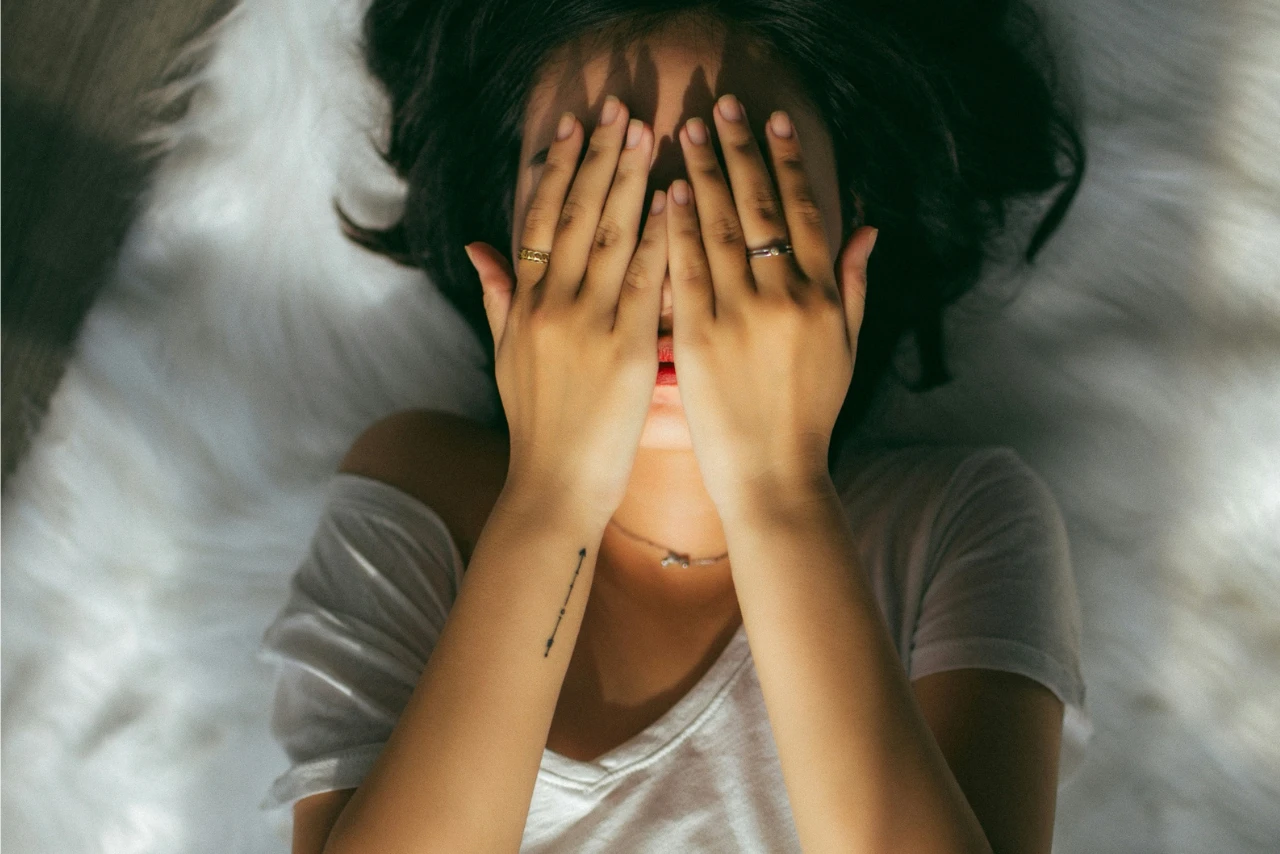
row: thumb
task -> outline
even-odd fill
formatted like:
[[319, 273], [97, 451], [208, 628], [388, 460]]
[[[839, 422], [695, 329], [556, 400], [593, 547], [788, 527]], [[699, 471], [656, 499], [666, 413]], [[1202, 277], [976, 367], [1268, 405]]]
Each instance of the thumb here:
[[855, 349], [864, 317], [867, 285], [867, 263], [878, 234], [878, 229], [865, 226], [860, 228], [845, 246], [840, 259], [840, 286], [850, 343]]
[[482, 300], [493, 338], [495, 351], [502, 338], [510, 308], [515, 279], [514, 273], [508, 261], [496, 250], [484, 242], [474, 242], [463, 247], [480, 279], [483, 295]]

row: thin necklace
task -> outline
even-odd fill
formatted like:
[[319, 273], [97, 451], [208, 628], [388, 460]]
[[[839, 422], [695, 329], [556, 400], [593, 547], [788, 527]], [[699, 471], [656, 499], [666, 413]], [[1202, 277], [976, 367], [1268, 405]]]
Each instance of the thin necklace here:
[[[667, 552], [667, 556], [661, 559], [661, 565], [665, 567], [678, 562], [683, 568], [688, 568], [691, 563], [689, 555], [676, 552], [666, 547], [630, 532], [625, 528], [611, 519], [609, 523], [616, 526], [629, 536], [633, 537]], [[718, 557], [699, 559], [691, 562], [695, 565], [702, 565], [716, 562], [728, 556], [728, 551]]]

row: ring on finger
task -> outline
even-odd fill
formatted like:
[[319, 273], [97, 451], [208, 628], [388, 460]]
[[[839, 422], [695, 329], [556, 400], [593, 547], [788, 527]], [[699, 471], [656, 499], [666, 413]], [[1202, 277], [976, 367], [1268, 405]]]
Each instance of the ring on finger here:
[[746, 254], [748, 258], [777, 256], [785, 254], [795, 254], [791, 244], [787, 243], [782, 245], [772, 245], [755, 249], [747, 249]]
[[549, 252], [536, 250], [526, 247], [521, 247], [518, 253], [518, 260], [527, 260], [545, 264], [549, 264]]

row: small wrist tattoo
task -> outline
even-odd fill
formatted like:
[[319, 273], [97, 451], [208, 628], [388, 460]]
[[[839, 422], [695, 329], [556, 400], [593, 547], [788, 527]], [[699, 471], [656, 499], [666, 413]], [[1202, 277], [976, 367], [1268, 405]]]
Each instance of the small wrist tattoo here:
[[565, 601], [560, 609], [553, 631], [546, 643], [546, 649], [544, 652], [544, 658], [549, 657], [549, 652], [559, 625], [565, 613], [565, 605], [567, 605], [584, 559], [586, 554], [586, 548], [581, 548], [578, 554], [578, 563], [570, 583], [569, 588]]

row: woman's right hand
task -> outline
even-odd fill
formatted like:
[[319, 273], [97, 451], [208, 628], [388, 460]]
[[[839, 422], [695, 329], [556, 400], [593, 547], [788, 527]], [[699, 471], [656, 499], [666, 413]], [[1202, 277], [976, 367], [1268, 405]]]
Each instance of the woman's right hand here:
[[[569, 136], [552, 143], [525, 222], [520, 246], [550, 252], [549, 264], [519, 259], [514, 274], [503, 256], [486, 243], [471, 243], [466, 249], [481, 279], [485, 309], [494, 339], [496, 380], [511, 435], [507, 484], [554, 497], [569, 494], [607, 521], [623, 499], [651, 401], [657, 372], [656, 344], [667, 260], [664, 192], [656, 191], [643, 236], [636, 243], [653, 147], [653, 130], [637, 120], [629, 124], [627, 107], [609, 96], [580, 170], [577, 166], [582, 140], [581, 124], [569, 113]], [[612, 99], [616, 115], [605, 125]], [[630, 136], [636, 146], [623, 146]]]

